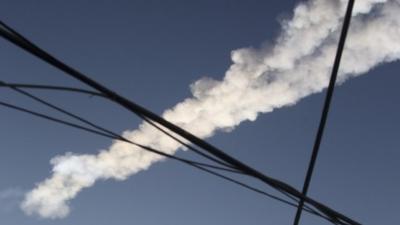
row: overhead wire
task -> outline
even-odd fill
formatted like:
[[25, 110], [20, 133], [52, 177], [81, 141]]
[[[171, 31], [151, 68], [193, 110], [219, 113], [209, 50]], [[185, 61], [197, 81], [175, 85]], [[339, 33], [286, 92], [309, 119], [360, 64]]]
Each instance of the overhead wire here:
[[183, 162], [188, 162], [202, 166], [210, 167], [211, 168], [231, 172], [235, 172], [228, 169], [221, 167], [204, 163], [189, 160], [178, 157], [152, 148], [129, 140], [121, 136], [115, 136], [109, 133], [100, 131], [67, 121], [50, 116], [37, 112], [21, 107], [2, 101], [0, 101], [0, 105], [4, 107], [10, 108], [15, 110], [27, 113], [31, 115], [45, 119], [54, 122], [85, 131], [109, 138], [122, 141], [127, 142], [136, 146], [157, 154]]
[[[34, 95], [20, 89], [31, 88], [36, 89], [53, 90], [64, 91], [81, 93], [85, 94], [89, 94], [93, 96], [98, 96], [106, 99], [108, 98], [100, 93], [83, 89], [62, 86], [44, 85], [25, 84], [9, 83], [0, 80], [0, 87], [7, 87], [36, 101], [58, 111], [89, 125], [96, 129], [100, 130], [109, 134], [121, 140], [123, 139], [123, 137], [115, 133], [97, 125], [96, 125], [89, 121], [72, 113], [69, 112]], [[191, 162], [193, 163], [215, 169], [224, 170], [230, 172], [239, 173], [243, 175], [247, 175], [235, 170], [223, 167], [220, 167], [208, 164], [203, 164], [199, 162]], [[169, 136], [172, 136], [167, 131], [155, 124], [150, 120], [149, 121], [146, 117], [142, 117], [144, 120], [164, 133]], [[290, 195], [282, 191], [278, 190], [292, 200], [296, 202], [298, 201]], [[306, 205], [305, 208], [309, 211], [313, 210]], [[247, 186], [243, 183], [240, 183], [241, 186]], [[256, 192], [260, 192], [260, 190], [255, 190]], [[247, 187], [251, 189], [253, 187]], [[230, 177], [226, 179], [231, 179]], [[235, 183], [237, 182], [235, 179]]]
[[139, 115], [143, 115], [152, 120], [165, 127], [208, 152], [236, 168], [260, 180], [274, 188], [282, 190], [299, 199], [301, 199], [331, 218], [336, 219], [343, 222], [343, 224], [361, 224], [309, 197], [304, 195], [296, 189], [289, 185], [274, 178], [268, 176], [260, 172], [227, 154], [214, 146], [155, 114], [139, 105], [121, 96], [95, 81], [73, 68], [67, 65], [49, 54], [10, 28], [2, 22], [0, 22], [0, 35], [14, 44], [61, 70], [73, 77], [90, 86], [105, 95], [112, 100], [122, 106], [134, 113]]
[[[19, 87], [38, 88], [44, 88], [56, 90], [61, 90], [78, 92], [97, 96], [102, 97], [108, 99], [107, 97], [97, 92], [80, 89], [74, 88], [69, 88], [57, 86], [32, 85], [10, 84], [4, 82], [0, 80], [0, 86], [8, 87], [15, 91], [32, 99], [55, 110], [67, 115], [99, 130], [103, 131], [108, 132], [103, 128], [94, 124], [87, 120], [73, 114], [52, 104], [29, 93], [19, 88]], [[139, 117], [149, 124], [168, 136], [189, 149], [202, 156], [214, 162], [223, 166], [229, 167], [231, 171], [239, 172], [227, 164], [217, 159], [206, 154], [182, 141], [175, 137], [167, 131], [158, 126], [141, 114]], [[117, 135], [119, 134], [112, 133], [112, 135]]]
[[232, 157], [201, 139], [198, 138], [192, 134], [160, 117], [144, 108], [128, 100], [108, 89], [74, 69], [63, 63], [36, 46], [11, 29], [4, 31], [4, 29], [8, 27], [1, 22], [0, 33], [1, 36], [32, 54], [65, 72], [75, 78], [85, 83], [106, 95], [113, 100], [134, 113], [138, 114], [142, 114], [157, 122], [202, 148], [208, 152], [247, 173], [257, 178], [276, 189], [280, 189], [298, 198], [302, 198], [310, 204], [328, 216], [332, 218], [338, 217], [351, 224], [360, 224], [339, 213], [332, 209], [308, 197], [303, 195], [293, 187], [280, 181], [265, 175]]
[[35, 89], [48, 90], [63, 91], [79, 93], [87, 94], [90, 96], [94, 96], [107, 98], [104, 95], [98, 92], [88, 90], [79, 88], [63, 86], [51, 85], [36, 84], [16, 83], [6, 83], [2, 81], [0, 81], [0, 87], [14, 87], [24, 89]]
[[[119, 135], [115, 136], [107, 132], [103, 132], [90, 128], [85, 127], [77, 124], [53, 117], [18, 106], [1, 101], [0, 102], [0, 106], [13, 109], [18, 111], [27, 113], [34, 116], [67, 126], [71, 127], [101, 136], [129, 143], [138, 147], [163, 156], [176, 160], [194, 167], [210, 174], [221, 178], [228, 181], [265, 196], [281, 202], [288, 205], [293, 207], [297, 207], [297, 204], [291, 202], [281, 198], [268, 193], [257, 188], [251, 186], [242, 182], [229, 177], [206, 168], [205, 167], [229, 172], [233, 172], [228, 169], [200, 162], [190, 160], [179, 157], [160, 151], [148, 146], [144, 145], [138, 143], [127, 139]], [[313, 210], [305, 206], [304, 210], [310, 213], [323, 218], [328, 219], [324, 216]]]
[[[316, 135], [311, 157], [309, 163], [302, 191], [302, 195], [307, 195], [308, 190], [311, 180], [313, 172], [316, 162], [326, 123], [328, 116], [330, 105], [335, 87], [336, 80], [344, 47], [347, 35], [351, 20], [353, 7], [354, 5], [354, 0], [349, 0], [348, 2], [347, 9], [345, 14], [341, 32], [337, 49], [332, 70], [328, 87], [325, 98], [321, 116], [318, 129]], [[300, 200], [295, 216], [293, 224], [298, 225], [300, 221], [302, 211], [304, 203], [304, 199], [300, 199]]]
[[[109, 131], [84, 119], [66, 111], [61, 109], [60, 108], [41, 99], [31, 94], [19, 89], [24, 88], [28, 88], [54, 90], [74, 92], [89, 94], [94, 96], [98, 96], [107, 98], [99, 93], [82, 89], [62, 86], [42, 85], [25, 84], [7, 83], [0, 81], [0, 87], [8, 87], [16, 91], [37, 101], [50, 107], [66, 114], [97, 129], [104, 131], [118, 138], [118, 134]], [[222, 167], [219, 167], [208, 164], [205, 166], [216, 169], [225, 170], [229, 172], [239, 173], [239, 171]], [[291, 196], [284, 192], [280, 191], [280, 192], [288, 197], [297, 203], [297, 200]], [[156, 127], [165, 133], [165, 134], [170, 135], [169, 133], [160, 127]], [[153, 122], [144, 117], [146, 121], [154, 126], [158, 125], [151, 123]], [[307, 205], [304, 207], [310, 209]], [[195, 162], [198, 164], [200, 162]]]

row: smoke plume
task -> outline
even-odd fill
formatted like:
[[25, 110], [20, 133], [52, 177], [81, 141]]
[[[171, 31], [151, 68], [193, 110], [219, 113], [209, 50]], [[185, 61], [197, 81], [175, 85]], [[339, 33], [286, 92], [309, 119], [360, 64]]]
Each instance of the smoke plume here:
[[[232, 51], [231, 57], [233, 62], [221, 81], [208, 78], [200, 79], [191, 85], [192, 97], [186, 99], [164, 112], [163, 117], [202, 138], [210, 137], [217, 131], [233, 129], [243, 121], [254, 121], [260, 113], [267, 113], [281, 107], [293, 105], [304, 97], [322, 91], [327, 85], [337, 45], [347, 0], [310, 0], [295, 7], [292, 18], [282, 22], [282, 30], [273, 47], [268, 49], [244, 48]], [[70, 201], [83, 189], [94, 185], [96, 181], [108, 179], [123, 180], [140, 171], [148, 169], [153, 163], [160, 161], [163, 157], [143, 150], [124, 142], [114, 141], [109, 148], [101, 151], [97, 155], [68, 153], [64, 155], [55, 157], [50, 161], [53, 167], [51, 177], [37, 184], [35, 188], [27, 193], [21, 207], [25, 213], [47, 218], [62, 218], [68, 215]], [[378, 64], [397, 60], [400, 56], [400, 0], [363, 0], [356, 1], [351, 25], [338, 77], [339, 82], [343, 82], [349, 78], [363, 74]], [[179, 144], [143, 122], [136, 130], [124, 131], [123, 137], [173, 154], [180, 148]]]
[[13, 188], [9, 188], [0, 190], [0, 213], [7, 213], [12, 211], [13, 209], [18, 207], [19, 202], [23, 199], [25, 191], [18, 187], [11, 187]]

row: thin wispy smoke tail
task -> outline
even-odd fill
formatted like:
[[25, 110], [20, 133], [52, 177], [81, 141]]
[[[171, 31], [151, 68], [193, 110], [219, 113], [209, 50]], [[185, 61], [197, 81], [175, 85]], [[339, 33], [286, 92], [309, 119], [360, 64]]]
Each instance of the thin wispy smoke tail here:
[[[292, 19], [282, 22], [282, 32], [271, 49], [242, 48], [232, 52], [232, 64], [221, 81], [205, 78], [199, 80], [191, 86], [193, 97], [184, 100], [171, 109], [165, 111], [163, 117], [202, 138], [211, 137], [217, 130], [230, 130], [246, 120], [254, 121], [260, 113], [268, 113], [277, 108], [292, 105], [308, 95], [322, 91], [328, 84], [329, 74], [335, 53], [342, 19], [347, 0], [312, 0], [296, 6]], [[70, 210], [68, 204], [82, 189], [92, 186], [99, 180], [110, 179], [123, 180], [136, 173], [146, 169], [154, 163], [163, 159], [163, 157], [145, 151], [127, 143], [115, 141], [111, 146], [95, 155], [81, 155], [70, 153], [51, 159], [53, 167], [52, 175], [27, 193], [20, 207], [28, 214], [35, 214], [47, 218], [61, 218], [67, 216]], [[400, 56], [400, 43], [397, 39], [400, 35], [400, 0], [364, 0], [356, 2], [352, 22], [343, 56], [339, 77], [339, 82], [366, 72], [378, 64], [397, 60]], [[179, 144], [147, 124], [141, 124], [137, 130], [123, 132], [124, 137], [166, 152], [172, 154], [179, 148]]]
[[20, 188], [16, 187], [12, 187], [14, 188], [9, 188], [1, 190], [0, 191], [0, 212], [5, 213], [9, 212], [18, 207], [19, 202], [23, 199], [25, 192], [25, 191]]

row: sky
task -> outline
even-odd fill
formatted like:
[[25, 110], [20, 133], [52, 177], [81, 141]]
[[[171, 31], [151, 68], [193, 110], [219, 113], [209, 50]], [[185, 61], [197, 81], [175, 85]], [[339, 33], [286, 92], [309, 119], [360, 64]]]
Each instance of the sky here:
[[[190, 84], [205, 76], [221, 81], [232, 62], [231, 51], [240, 48], [270, 49], [282, 31], [281, 20], [290, 19], [298, 1], [197, 1], [73, 1], [63, 2], [45, 1], [29, 2], [1, 0], [1, 19], [56, 56], [130, 99], [160, 114], [191, 95]], [[67, 152], [93, 154], [111, 145], [110, 140], [1, 108], [0, 113], [1, 122], [0, 195], [0, 223], [5, 224], [144, 224], [292, 224], [295, 209], [241, 188], [171, 160], [155, 163], [150, 168], [122, 181], [102, 180], [90, 188], [85, 189], [69, 202], [71, 210], [67, 218], [49, 219], [26, 215], [18, 208], [24, 194], [51, 175], [52, 167], [50, 160], [57, 155], [63, 155]], [[399, 175], [399, 120], [400, 108], [398, 103], [399, 91], [397, 87], [399, 63], [393, 62], [378, 66], [362, 76], [350, 79], [337, 87], [309, 194], [312, 197], [365, 224], [394, 224], [399, 207], [396, 203], [400, 198], [397, 192], [400, 188]], [[321, 111], [324, 96], [323, 92], [308, 96], [294, 105], [277, 108], [272, 113], [260, 114], [255, 122], [246, 121], [230, 132], [219, 132], [206, 140], [267, 174], [280, 179], [300, 189], [303, 181]], [[4, 41], [0, 41], [0, 78], [7, 82], [42, 83], [85, 87], [62, 73]], [[117, 132], [135, 129], [140, 123], [139, 119], [117, 105], [93, 97], [53, 92], [35, 91], [38, 95], [47, 99]], [[59, 115], [3, 88], [0, 99], [53, 115]], [[304, 214], [301, 224], [326, 224], [323, 220]], [[198, 159], [188, 151], [177, 151], [178, 156]], [[261, 183], [253, 182], [259, 187], [272, 191]]]

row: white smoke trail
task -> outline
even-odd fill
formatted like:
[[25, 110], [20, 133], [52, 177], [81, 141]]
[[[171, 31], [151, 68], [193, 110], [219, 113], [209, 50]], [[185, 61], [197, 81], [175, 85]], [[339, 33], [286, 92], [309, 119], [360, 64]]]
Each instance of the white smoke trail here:
[[2, 213], [6, 213], [11, 212], [14, 208], [18, 208], [19, 202], [23, 199], [25, 192], [25, 191], [18, 187], [11, 187], [13, 188], [9, 188], [0, 190], [0, 212]]
[[[327, 86], [331, 67], [335, 53], [342, 20], [347, 0], [312, 0], [296, 7], [292, 19], [282, 23], [282, 33], [271, 50], [244, 48], [232, 52], [232, 64], [222, 81], [205, 78], [194, 83], [191, 88], [194, 97], [185, 100], [163, 114], [163, 117], [202, 138], [210, 137], [218, 130], [232, 129], [245, 120], [254, 121], [259, 113], [267, 113], [277, 108], [294, 104], [302, 98], [322, 90]], [[146, 169], [155, 162], [164, 158], [123, 142], [115, 141], [109, 148], [96, 155], [76, 155], [71, 153], [53, 158], [50, 162], [53, 166], [52, 176], [39, 184], [26, 195], [20, 207], [28, 214], [35, 214], [47, 218], [61, 218], [67, 216], [69, 212], [68, 203], [84, 188], [92, 186], [97, 180], [108, 179], [124, 180], [131, 175]], [[400, 35], [400, 0], [364, 0], [356, 2], [351, 25], [339, 75], [339, 81], [342, 82], [349, 78], [366, 72], [378, 64], [400, 59], [400, 43], [397, 39]], [[147, 124], [141, 124], [138, 130], [124, 132], [123, 136], [131, 140], [160, 149], [172, 155], [181, 146]]]

